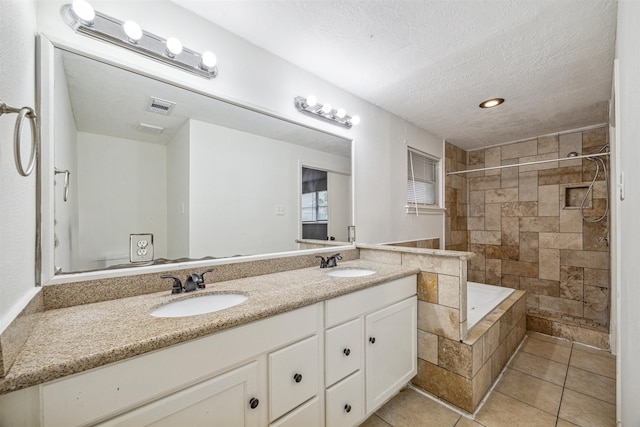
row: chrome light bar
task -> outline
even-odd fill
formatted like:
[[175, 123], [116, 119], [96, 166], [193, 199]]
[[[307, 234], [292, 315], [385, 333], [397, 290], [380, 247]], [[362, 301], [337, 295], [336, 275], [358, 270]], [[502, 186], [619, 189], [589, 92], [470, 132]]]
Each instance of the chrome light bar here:
[[131, 21], [124, 22], [94, 10], [85, 0], [76, 0], [71, 4], [64, 5], [61, 10], [62, 15], [66, 22], [78, 33], [120, 46], [144, 55], [153, 59], [208, 79], [215, 77], [218, 73], [215, 55], [208, 50], [202, 54], [184, 47], [178, 39], [171, 37], [166, 40], [156, 35], [141, 29], [139, 25]]

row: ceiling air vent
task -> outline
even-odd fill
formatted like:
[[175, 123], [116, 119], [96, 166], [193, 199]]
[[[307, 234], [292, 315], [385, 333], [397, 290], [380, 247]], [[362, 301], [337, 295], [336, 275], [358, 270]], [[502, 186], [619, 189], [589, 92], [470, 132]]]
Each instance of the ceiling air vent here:
[[176, 104], [177, 103], [158, 98], [150, 97], [150, 99], [147, 110], [154, 113], [166, 115], [170, 115], [171, 111]]

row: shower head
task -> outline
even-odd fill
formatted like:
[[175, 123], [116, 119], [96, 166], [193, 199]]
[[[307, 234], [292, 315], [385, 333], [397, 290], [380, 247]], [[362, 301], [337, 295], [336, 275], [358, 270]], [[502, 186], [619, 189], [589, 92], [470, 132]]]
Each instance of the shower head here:
[[576, 157], [580, 155], [580, 153], [574, 151], [567, 153], [567, 157], [571, 158], [572, 157]]

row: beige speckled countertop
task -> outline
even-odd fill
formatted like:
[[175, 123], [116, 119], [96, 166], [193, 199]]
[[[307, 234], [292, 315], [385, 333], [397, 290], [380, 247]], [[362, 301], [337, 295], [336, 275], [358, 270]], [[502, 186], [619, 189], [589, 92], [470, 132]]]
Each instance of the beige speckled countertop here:
[[[166, 292], [162, 292], [45, 311], [6, 376], [0, 380], [0, 394], [32, 386], [203, 336], [332, 298], [419, 272], [417, 268], [358, 260], [343, 262], [336, 268], [365, 268], [375, 270], [377, 274], [353, 278], [338, 278], [327, 276], [328, 270], [314, 267], [215, 283], [204, 290], [172, 296], [169, 283]], [[245, 303], [217, 312], [181, 318], [156, 318], [148, 314], [150, 310], [171, 300], [188, 298], [205, 294], [230, 292], [246, 294], [249, 298]]]

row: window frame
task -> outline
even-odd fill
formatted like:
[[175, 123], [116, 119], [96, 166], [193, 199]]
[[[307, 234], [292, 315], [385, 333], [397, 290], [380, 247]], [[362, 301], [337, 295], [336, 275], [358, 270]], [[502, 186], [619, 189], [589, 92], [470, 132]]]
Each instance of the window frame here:
[[[441, 174], [442, 166], [442, 158], [429, 154], [423, 151], [407, 145], [405, 166], [406, 164], [407, 170], [405, 175], [407, 179], [406, 183], [405, 204], [406, 213], [410, 214], [427, 213], [439, 213], [443, 211], [442, 204], [442, 178]], [[420, 182], [427, 182], [433, 185], [434, 203], [432, 204], [421, 203], [410, 200], [410, 187], [416, 180], [411, 169], [413, 156], [418, 156], [432, 163], [434, 169], [433, 173], [434, 181], [417, 181]]]

